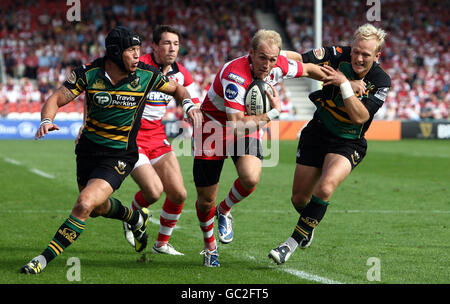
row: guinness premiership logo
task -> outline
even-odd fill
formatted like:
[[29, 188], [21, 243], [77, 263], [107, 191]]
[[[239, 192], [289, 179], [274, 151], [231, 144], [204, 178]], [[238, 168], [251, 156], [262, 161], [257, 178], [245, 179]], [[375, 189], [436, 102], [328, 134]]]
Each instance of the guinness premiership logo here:
[[432, 128], [432, 123], [420, 123], [419, 125], [421, 132], [423, 136], [423, 138], [429, 138], [431, 134]]

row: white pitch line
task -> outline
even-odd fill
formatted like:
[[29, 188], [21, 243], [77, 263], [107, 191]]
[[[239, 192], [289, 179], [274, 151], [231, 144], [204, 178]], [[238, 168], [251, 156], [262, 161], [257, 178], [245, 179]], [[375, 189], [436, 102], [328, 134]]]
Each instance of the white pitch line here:
[[29, 171], [43, 177], [50, 179], [54, 179], [56, 177], [51, 174], [47, 173], [36, 168], [30, 168]]
[[[29, 171], [43, 177], [50, 179], [54, 179], [56, 177], [53, 175], [43, 171], [36, 168], [30, 168]], [[19, 161], [11, 158], [5, 157], [3, 157], [4, 161], [5, 161], [8, 163], [19, 166], [23, 165], [22, 162]]]
[[[324, 284], [346, 284], [341, 282], [337, 281], [324, 277], [308, 273], [304, 271], [299, 270], [290, 268], [281, 268], [276, 270], [283, 271], [290, 274], [300, 278], [321, 283]], [[272, 267], [270, 268], [274, 268], [276, 267]]]
[[[292, 268], [286, 268], [278, 266], [269, 266], [270, 269], [273, 269], [277, 271], [282, 271], [295, 276], [302, 279], [318, 282], [324, 284], [346, 284], [341, 282], [337, 281], [324, 277], [323, 277], [313, 274], [308, 273], [304, 271]], [[247, 254], [246, 257], [250, 260], [251, 260], [260, 264], [262, 264], [262, 262], [258, 261], [257, 260], [254, 256]]]
[[21, 162], [14, 159], [9, 158], [5, 157], [4, 160], [5, 161], [8, 163], [15, 165], [22, 165], [22, 163]]

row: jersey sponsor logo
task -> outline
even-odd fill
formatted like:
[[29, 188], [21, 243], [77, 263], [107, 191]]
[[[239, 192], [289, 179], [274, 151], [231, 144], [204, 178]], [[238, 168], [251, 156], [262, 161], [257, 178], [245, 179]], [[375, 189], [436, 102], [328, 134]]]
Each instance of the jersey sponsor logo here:
[[229, 83], [225, 89], [225, 95], [227, 99], [231, 100], [235, 98], [238, 94], [238, 89], [236, 85]]
[[111, 104], [114, 105], [125, 107], [135, 107], [137, 104], [136, 97], [134, 96], [123, 95], [117, 94]]
[[112, 99], [111, 95], [107, 92], [99, 92], [95, 94], [94, 94], [93, 98], [94, 104], [95, 104], [100, 107], [105, 108], [112, 104]]
[[313, 53], [316, 58], [316, 59], [321, 60], [323, 59], [325, 55], [325, 51], [323, 47], [321, 48], [317, 48], [313, 50]]
[[168, 102], [173, 98], [172, 96], [161, 92], [156, 91], [152, 91], [147, 95], [147, 99], [151, 101], [163, 101]]
[[236, 74], [230, 72], [227, 77], [227, 79], [234, 81], [242, 85], [244, 85], [245, 81], [245, 78], [242, 77]]
[[389, 87], [382, 87], [384, 88], [379, 88], [374, 95], [377, 98], [383, 101], [385, 101], [387, 96], [388, 90], [389, 92]]

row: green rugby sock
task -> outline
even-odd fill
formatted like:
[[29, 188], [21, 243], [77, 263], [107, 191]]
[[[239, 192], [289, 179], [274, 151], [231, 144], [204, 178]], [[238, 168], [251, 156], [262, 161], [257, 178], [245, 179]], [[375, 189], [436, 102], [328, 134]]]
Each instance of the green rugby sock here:
[[308, 239], [313, 229], [317, 226], [324, 216], [328, 206], [330, 202], [326, 202], [317, 197], [313, 195], [310, 201], [301, 211], [301, 215], [299, 219], [295, 229], [291, 237], [299, 244], [303, 239]]
[[57, 231], [51, 242], [48, 244], [47, 248], [43, 251], [41, 255], [45, 257], [46, 263], [47, 264], [57, 256], [61, 254], [66, 248], [74, 242], [85, 229], [85, 222], [82, 221], [70, 215], [68, 219], [63, 223]]
[[109, 200], [110, 204], [110, 208], [109, 212], [103, 216], [107, 218], [117, 219], [125, 222], [133, 226], [137, 224], [140, 218], [140, 216], [139, 212], [125, 206], [117, 199], [110, 197]]

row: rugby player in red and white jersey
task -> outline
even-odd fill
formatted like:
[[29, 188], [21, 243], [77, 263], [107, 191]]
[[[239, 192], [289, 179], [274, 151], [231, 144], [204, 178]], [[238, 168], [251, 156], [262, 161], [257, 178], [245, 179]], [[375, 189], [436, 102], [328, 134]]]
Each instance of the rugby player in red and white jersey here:
[[[305, 76], [320, 80], [325, 76], [318, 66], [311, 64], [305, 64], [289, 58], [298, 58], [298, 53], [285, 51], [281, 51], [281, 37], [277, 32], [268, 30], [259, 30], [252, 39], [251, 48], [248, 55], [233, 60], [224, 64], [218, 73], [201, 106], [204, 117], [201, 131], [194, 127], [194, 166], [193, 171], [197, 194], [196, 209], [204, 240], [204, 265], [210, 267], [219, 267], [216, 241], [213, 234], [214, 216], [218, 217], [219, 240], [225, 244], [231, 242], [233, 238], [230, 209], [253, 192], [260, 178], [262, 166], [262, 148], [258, 131], [245, 135], [241, 127], [246, 128], [251, 122], [255, 126], [260, 126], [278, 117], [280, 113], [280, 99], [273, 85], [285, 78], [295, 78]], [[254, 79], [263, 79], [271, 85], [274, 94], [267, 93], [272, 108], [269, 112], [259, 115], [248, 116], [245, 112], [244, 96], [247, 89]], [[229, 155], [233, 159], [238, 175], [227, 197], [216, 206], [216, 199], [219, 186], [219, 180], [224, 161]]]
[[[161, 253], [175, 255], [184, 255], [176, 250], [168, 242], [174, 228], [181, 214], [187, 194], [184, 185], [182, 175], [178, 161], [167, 138], [162, 120], [166, 112], [167, 105], [173, 97], [159, 92], [150, 92], [147, 99], [141, 122], [141, 126], [137, 136], [137, 142], [139, 149], [139, 159], [131, 173], [132, 177], [140, 189], [135, 195], [132, 204], [134, 210], [149, 206], [157, 201], [164, 191], [166, 195], [160, 216], [160, 226], [157, 239], [152, 249], [153, 253]], [[176, 61], [179, 50], [179, 41], [180, 35], [174, 27], [167, 25], [160, 25], [154, 28], [152, 46], [153, 52], [140, 57], [140, 61], [160, 69], [164, 75], [184, 86], [191, 95], [193, 103], [199, 103], [195, 90], [192, 76], [186, 68]], [[128, 226], [125, 222], [123, 224], [127, 241], [134, 247], [134, 238]], [[194, 104], [184, 104], [183, 107], [190, 107]], [[195, 110], [201, 115], [200, 110], [194, 105]]]

